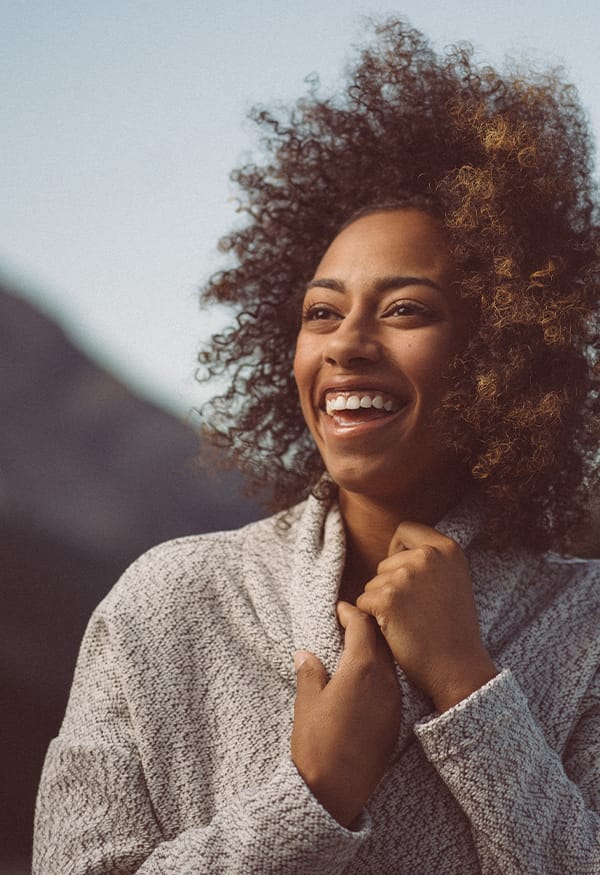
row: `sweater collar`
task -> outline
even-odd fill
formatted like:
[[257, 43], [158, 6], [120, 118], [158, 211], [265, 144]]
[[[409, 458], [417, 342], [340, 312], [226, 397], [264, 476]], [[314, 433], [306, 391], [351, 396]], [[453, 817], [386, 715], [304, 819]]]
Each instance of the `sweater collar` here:
[[[335, 670], [343, 649], [343, 641], [336, 615], [336, 604], [344, 566], [346, 545], [343, 521], [336, 501], [326, 503], [311, 496], [305, 504], [298, 520], [292, 569], [291, 592], [291, 608], [294, 644], [295, 649], [306, 649], [316, 654], [323, 662], [329, 674]], [[468, 496], [445, 516], [436, 527], [439, 531], [457, 542], [469, 558], [484, 640], [501, 602], [509, 598], [523, 569], [524, 557], [511, 551], [498, 555], [485, 549], [483, 545], [483, 511], [480, 500], [473, 496]]]
[[484, 515], [481, 501], [474, 494], [468, 494], [461, 502], [449, 511], [435, 527], [440, 533], [456, 541], [465, 552], [481, 538], [483, 540], [483, 525]]
[[293, 635], [295, 649], [304, 649], [316, 654], [323, 663], [330, 677], [335, 670], [343, 649], [342, 637], [336, 614], [336, 603], [345, 560], [345, 536], [343, 523], [337, 502], [327, 503], [312, 496], [306, 502], [298, 527], [294, 553], [291, 587]]

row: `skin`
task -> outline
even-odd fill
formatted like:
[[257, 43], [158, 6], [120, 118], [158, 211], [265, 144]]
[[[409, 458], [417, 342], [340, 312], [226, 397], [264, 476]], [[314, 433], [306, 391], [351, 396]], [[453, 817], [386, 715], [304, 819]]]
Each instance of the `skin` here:
[[[432, 217], [414, 208], [366, 215], [348, 226], [334, 239], [321, 261], [306, 293], [294, 367], [303, 413], [330, 475], [337, 482], [348, 547], [337, 618], [345, 631], [345, 652], [330, 681], [315, 654], [296, 654], [297, 694], [291, 750], [296, 767], [318, 800], [343, 826], [351, 826], [385, 773], [399, 728], [400, 698], [394, 663], [431, 699], [436, 710], [444, 712], [487, 682], [497, 673], [481, 639], [468, 562], [458, 545], [432, 528], [461, 497], [465, 473], [436, 435], [435, 413], [443, 397], [449, 364], [466, 341], [467, 318], [456, 292], [453, 266], [442, 228]], [[370, 393], [393, 400], [394, 412], [388, 416], [375, 415], [372, 410], [326, 414], [326, 393]]]

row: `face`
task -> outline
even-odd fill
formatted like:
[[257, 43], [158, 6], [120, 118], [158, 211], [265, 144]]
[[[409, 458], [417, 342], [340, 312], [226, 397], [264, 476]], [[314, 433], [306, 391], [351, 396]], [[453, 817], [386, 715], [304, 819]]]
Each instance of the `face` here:
[[453, 287], [453, 265], [441, 226], [431, 216], [413, 208], [376, 213], [360, 218], [340, 232], [326, 251], [306, 292], [294, 366], [303, 414], [327, 469], [342, 491], [393, 501], [406, 499], [447, 482], [453, 461], [435, 433], [434, 414], [444, 396], [449, 363], [466, 340], [466, 319]]

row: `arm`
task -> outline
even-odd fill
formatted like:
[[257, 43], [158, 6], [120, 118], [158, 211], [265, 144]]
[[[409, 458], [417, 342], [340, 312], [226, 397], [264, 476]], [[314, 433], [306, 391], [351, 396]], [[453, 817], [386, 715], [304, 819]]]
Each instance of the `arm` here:
[[428, 757], [470, 819], [483, 873], [526, 872], [547, 875], [581, 875], [600, 871], [600, 681], [591, 693], [589, 708], [573, 733], [563, 762], [548, 745], [543, 733], [530, 711], [525, 697], [513, 675], [506, 670], [480, 690], [447, 712], [417, 726], [415, 731]]
[[366, 832], [350, 832], [338, 824], [315, 800], [288, 757], [265, 776], [264, 783], [239, 795], [202, 822], [165, 841], [161, 826], [160, 800], [150, 798], [127, 695], [124, 691], [107, 621], [100, 609], [93, 618], [83, 643], [68, 710], [59, 738], [50, 747], [42, 778], [37, 807], [33, 870], [36, 875], [98, 875], [138, 873], [144, 875], [197, 875], [201, 873], [246, 873], [250, 871], [305, 873], [342, 871], [363, 841]]
[[324, 668], [315, 655], [304, 652], [296, 655], [297, 693], [291, 745], [292, 757], [300, 774], [314, 795], [339, 823], [349, 828], [353, 825], [387, 769], [400, 724], [400, 692], [390, 651], [372, 619], [348, 603], [339, 602], [338, 617], [345, 630], [344, 650], [337, 670], [328, 683]]
[[544, 875], [580, 875], [600, 870], [600, 689], [591, 690], [587, 711], [572, 734], [564, 763], [549, 746], [529, 707], [525, 696], [510, 672], [498, 674], [481, 641], [467, 562], [457, 545], [431, 528], [407, 522], [398, 527], [387, 558], [379, 566], [377, 576], [369, 582], [356, 605], [375, 617], [396, 659], [411, 680], [431, 698], [440, 714], [414, 729], [428, 757], [468, 817], [484, 873], [522, 872]]

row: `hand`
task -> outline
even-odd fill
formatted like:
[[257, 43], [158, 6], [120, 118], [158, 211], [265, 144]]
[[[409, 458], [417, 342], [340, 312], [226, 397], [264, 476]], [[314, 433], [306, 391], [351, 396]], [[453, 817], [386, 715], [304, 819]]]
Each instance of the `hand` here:
[[390, 544], [388, 557], [379, 564], [376, 577], [367, 583], [364, 592], [356, 601], [357, 608], [375, 618], [396, 661], [412, 682], [431, 698], [439, 712], [450, 708], [495, 676], [497, 671], [482, 642], [467, 560], [457, 543], [427, 526], [406, 521], [399, 525]]
[[388, 647], [372, 619], [349, 603], [339, 602], [338, 618], [345, 631], [344, 651], [334, 676], [327, 683], [325, 669], [316, 656], [302, 650], [296, 654], [297, 688], [291, 744], [291, 756], [300, 774], [315, 796], [340, 824], [349, 827], [361, 811], [385, 772], [397, 737], [400, 719], [400, 693], [393, 660]]

